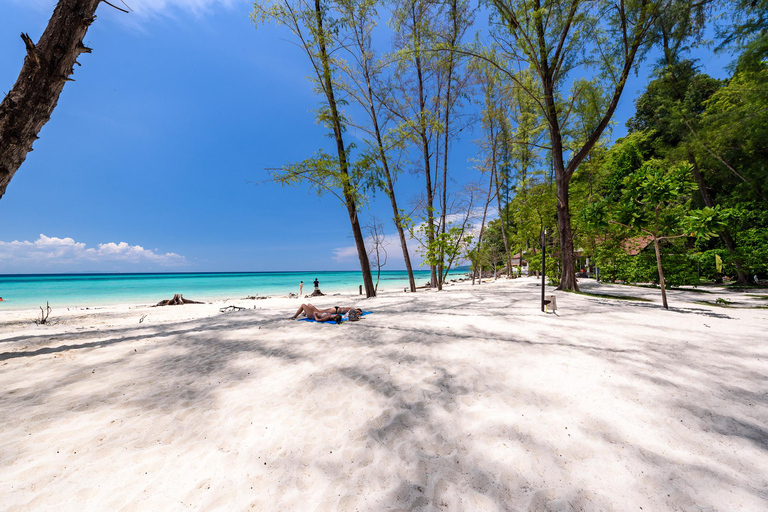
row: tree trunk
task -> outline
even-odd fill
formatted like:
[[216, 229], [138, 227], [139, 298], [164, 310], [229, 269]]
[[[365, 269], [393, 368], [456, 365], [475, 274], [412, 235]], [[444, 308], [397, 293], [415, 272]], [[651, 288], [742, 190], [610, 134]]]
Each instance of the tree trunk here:
[[402, 221], [395, 196], [394, 186], [389, 166], [389, 162], [384, 148], [383, 139], [381, 134], [375, 107], [373, 101], [374, 96], [371, 81], [370, 74], [366, 61], [363, 68], [368, 94], [369, 107], [374, 128], [380, 157], [385, 175], [387, 187], [387, 193], [389, 197], [393, 211], [393, 219], [398, 233], [409, 280], [410, 292], [416, 292], [416, 286]]
[[[415, 280], [404, 231], [394, 192], [393, 184], [390, 171], [388, 165], [381, 141], [379, 141], [379, 146], [383, 160], [382, 160], [386, 178], [388, 190], [387, 190], [393, 210], [394, 220], [398, 234], [409, 281], [410, 292], [416, 292], [416, 287]], [[378, 137], [378, 125], [376, 131]]]
[[[418, 81], [419, 105], [419, 134], [421, 139], [424, 162], [424, 169], [426, 180], [427, 204], [427, 231], [428, 243], [430, 251], [434, 246], [435, 240], [434, 211], [434, 194], [432, 182], [430, 161], [429, 142], [427, 135], [426, 121], [425, 116], [426, 102], [424, 92], [424, 83], [422, 66], [420, 54], [421, 48], [420, 36], [417, 31], [415, 35], [416, 39], [414, 42], [414, 61], [416, 69]], [[430, 280], [432, 289], [437, 286], [437, 272], [436, 265], [430, 263]], [[412, 9], [412, 13], [414, 24], [414, 28], [420, 26], [420, 21], [416, 15], [414, 2]]]
[[[492, 194], [494, 178], [494, 174], [490, 172], [489, 185], [488, 192], [483, 214], [478, 240], [476, 252], [478, 261], [480, 260], [480, 250], [482, 246], [482, 242], [484, 234], [486, 217], [488, 208], [492, 199], [491, 193]], [[480, 271], [480, 279], [482, 279], [482, 265]], [[473, 273], [473, 284], [474, 286], [475, 277]]]
[[95, 19], [95, 12], [101, 0], [59, 0], [45, 31], [36, 45], [26, 33], [21, 35], [26, 47], [27, 55], [16, 83], [0, 104], [0, 199], [4, 195], [8, 184], [24, 161], [40, 131], [50, 118], [65, 84], [73, 72], [78, 55], [92, 51], [83, 45], [82, 41], [89, 27]]
[[499, 187], [500, 180], [499, 180], [495, 153], [492, 158], [493, 160], [493, 172], [496, 178], [497, 194], [496, 192], [497, 199], [497, 203], [499, 210], [499, 218], [505, 250], [507, 269], [507, 276], [509, 277], [511, 273], [511, 257], [509, 243], [506, 231], [506, 225], [501, 213], [502, 208], [501, 199], [501, 191]]
[[654, 234], [654, 245], [657, 263], [658, 272], [662, 297], [663, 305], [664, 309], [669, 309], [668, 306], [666, 294], [665, 283], [662, 264], [659, 246], [658, 239]]
[[[740, 258], [736, 254], [736, 245], [728, 229], [724, 228], [720, 235], [733, 259], [737, 274], [737, 282], [743, 285], [747, 285], [747, 277], [744, 273]], [[703, 200], [707, 207], [713, 208], [715, 204], [708, 191], [702, 175], [699, 169], [694, 155], [689, 152], [689, 161], [692, 166], [692, 174], [697, 184]]]
[[[452, 99], [451, 96], [454, 65], [454, 51], [448, 52], [448, 70], [446, 90], [446, 103], [444, 121], [443, 177], [442, 192], [441, 231], [443, 235], [446, 233], [447, 199], [447, 178], [449, 143], [449, 132], [451, 103]], [[452, 23], [451, 44], [451, 50], [455, 47], [456, 42], [458, 38], [458, 25], [457, 0], [451, 0], [450, 6]], [[438, 285], [438, 289], [442, 289], [442, 285], [444, 280], [442, 264], [439, 273], [440, 277], [440, 281]], [[441, 253], [440, 261], [443, 262], [444, 254]]]
[[569, 210], [569, 177], [563, 172], [557, 172], [556, 166], [556, 182], [558, 233], [559, 234], [561, 265], [561, 274], [560, 285], [556, 288], [559, 290], [568, 290], [579, 291], [575, 271], [575, 261], [573, 240], [573, 236], [571, 226], [571, 218]]
[[[537, 62], [544, 95], [544, 112], [551, 138], [553, 163], [553, 169], [557, 186], [557, 207], [561, 257], [561, 281], [557, 289], [578, 291], [575, 269], [573, 239], [570, 213], [568, 209], [569, 183], [573, 174], [595, 145], [608, 125], [617, 107], [628, 78], [631, 72], [638, 50], [645, 40], [644, 35], [650, 27], [658, 12], [651, 6], [644, 7], [636, 20], [629, 22], [623, 3], [619, 12], [624, 32], [624, 45], [623, 64], [610, 101], [597, 126], [593, 129], [580, 149], [570, 149], [571, 158], [566, 168], [563, 156], [564, 152], [560, 122], [560, 111], [555, 103], [557, 83], [563, 78], [558, 76], [563, 61], [550, 61], [550, 51], [545, 42], [546, 27], [545, 16], [536, 18], [537, 46], [538, 53]], [[568, 31], [574, 28], [572, 24], [578, 2], [573, 2], [568, 21], [563, 26], [560, 42], [561, 46], [566, 41]], [[533, 3], [536, 10], [541, 9], [541, 2], [537, 0]], [[627, 27], [631, 27], [631, 33], [626, 33]]]
[[557, 201], [556, 206], [560, 247], [561, 271], [560, 283], [556, 290], [564, 290], [579, 291], [576, 277], [575, 268], [573, 238], [569, 208], [569, 185], [573, 170], [566, 169], [563, 156], [563, 147], [561, 130], [559, 125], [557, 109], [554, 100], [554, 85], [544, 82], [549, 85], [545, 89], [545, 102], [547, 110], [548, 124], [552, 150], [553, 168], [555, 176]]
[[354, 195], [349, 182], [349, 175], [345, 147], [343, 140], [341, 123], [334, 94], [328, 55], [325, 42], [325, 35], [322, 20], [322, 9], [320, 5], [320, 0], [315, 0], [315, 14], [318, 32], [318, 38], [323, 76], [323, 84], [331, 113], [331, 117], [342, 179], [343, 193], [357, 250], [367, 298], [374, 297], [376, 293], [372, 278], [372, 274], [361, 228], [359, 223]]

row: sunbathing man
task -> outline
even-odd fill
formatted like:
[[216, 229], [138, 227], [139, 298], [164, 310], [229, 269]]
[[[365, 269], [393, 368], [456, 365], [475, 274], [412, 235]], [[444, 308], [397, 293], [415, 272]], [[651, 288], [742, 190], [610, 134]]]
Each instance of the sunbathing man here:
[[355, 309], [358, 317], [362, 315], [362, 310], [358, 308], [344, 307], [337, 307], [326, 309], [319, 309], [311, 304], [302, 304], [297, 311], [290, 319], [295, 319], [303, 313], [308, 318], [314, 318], [315, 313], [334, 315], [342, 315], [347, 314], [350, 310]]
[[334, 322], [338, 324], [342, 323], [343, 318], [342, 315], [330, 313], [323, 313], [315, 312], [312, 317], [316, 322]]

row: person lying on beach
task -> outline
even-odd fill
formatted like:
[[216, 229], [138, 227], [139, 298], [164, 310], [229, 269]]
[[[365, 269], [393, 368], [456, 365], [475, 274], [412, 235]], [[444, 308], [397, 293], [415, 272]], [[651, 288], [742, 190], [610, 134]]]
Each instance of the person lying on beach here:
[[350, 310], [355, 310], [358, 317], [362, 316], [362, 310], [358, 308], [346, 307], [339, 307], [337, 306], [333, 308], [323, 309], [319, 309], [311, 304], [302, 304], [297, 311], [290, 319], [295, 319], [303, 313], [308, 318], [313, 318], [314, 313], [325, 313], [335, 315], [343, 315], [348, 314]]
[[329, 313], [325, 313], [315, 312], [311, 318], [318, 322], [334, 322], [338, 324], [342, 323], [342, 316], [338, 314]]

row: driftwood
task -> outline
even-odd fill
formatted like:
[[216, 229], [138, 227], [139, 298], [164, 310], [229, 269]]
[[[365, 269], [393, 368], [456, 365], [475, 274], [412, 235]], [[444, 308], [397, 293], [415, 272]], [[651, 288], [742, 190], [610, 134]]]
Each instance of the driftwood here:
[[309, 295], [310, 297], [319, 296], [324, 296], [325, 294], [321, 292], [319, 288], [315, 288], [317, 289], [314, 289], [313, 293]]
[[192, 304], [202, 304], [205, 302], [200, 302], [187, 299], [183, 298], [182, 294], [174, 294], [173, 298], [168, 300], [163, 300], [157, 303], [154, 307], [161, 306], [175, 305]]
[[39, 325], [47, 324], [48, 322], [48, 318], [52, 309], [50, 307], [48, 302], [46, 302], [46, 306], [45, 311], [42, 306], [40, 307], [41, 311], [40, 318], [36, 319], [35, 323]]
[[247, 308], [234, 305], [230, 305], [219, 309], [219, 311], [223, 313], [223, 312], [234, 311], [244, 310]]

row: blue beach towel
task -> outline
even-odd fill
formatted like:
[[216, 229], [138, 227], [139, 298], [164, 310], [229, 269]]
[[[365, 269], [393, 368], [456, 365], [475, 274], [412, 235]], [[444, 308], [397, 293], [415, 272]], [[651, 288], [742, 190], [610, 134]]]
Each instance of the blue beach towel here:
[[[322, 322], [318, 322], [312, 318], [301, 318], [296, 320], [301, 321], [316, 323], [335, 325], [339, 325], [332, 321]], [[360, 316], [364, 316], [373, 313], [368, 311], [363, 311], [362, 315]], [[346, 317], [347, 316], [342, 316], [342, 322], [340, 323], [344, 323], [348, 321]]]

